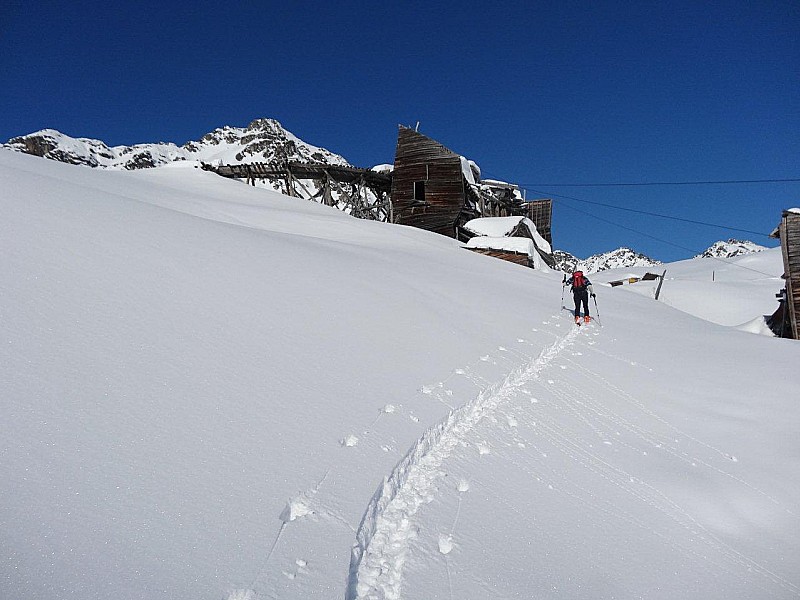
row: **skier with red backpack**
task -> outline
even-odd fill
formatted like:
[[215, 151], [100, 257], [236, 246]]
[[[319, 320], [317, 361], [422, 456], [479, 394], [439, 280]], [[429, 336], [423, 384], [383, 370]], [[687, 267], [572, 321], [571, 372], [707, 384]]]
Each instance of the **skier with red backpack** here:
[[564, 275], [563, 285], [570, 286], [572, 290], [575, 308], [574, 314], [576, 324], [580, 325], [581, 321], [581, 313], [580, 309], [582, 303], [584, 311], [583, 321], [588, 324], [591, 320], [588, 301], [589, 295], [593, 298], [597, 295], [593, 291], [591, 281], [585, 276], [581, 270], [576, 270], [568, 280]]

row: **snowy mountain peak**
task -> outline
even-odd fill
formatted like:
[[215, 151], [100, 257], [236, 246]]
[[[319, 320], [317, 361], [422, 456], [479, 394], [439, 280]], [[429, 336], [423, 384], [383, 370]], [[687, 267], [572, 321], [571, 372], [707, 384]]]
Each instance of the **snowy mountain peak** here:
[[661, 264], [661, 262], [650, 258], [627, 247], [621, 247], [612, 251], [594, 255], [586, 259], [580, 259], [567, 252], [558, 250], [554, 252], [557, 268], [562, 271], [570, 273], [579, 268], [588, 274], [616, 268], [624, 268], [644, 266], [646, 267]]
[[703, 252], [693, 258], [728, 258], [762, 251], [768, 248], [759, 245], [747, 240], [739, 240], [731, 238], [726, 241], [719, 241], [715, 243]]
[[115, 154], [105, 143], [99, 140], [87, 138], [73, 138], [53, 129], [45, 129], [26, 135], [13, 138], [1, 147], [70, 164], [80, 164], [93, 167], [105, 166], [108, 161], [114, 160]]
[[344, 158], [325, 149], [307, 143], [288, 131], [275, 119], [261, 118], [253, 121], [244, 128], [228, 126], [218, 128], [204, 135], [198, 141], [190, 141], [182, 146], [171, 143], [151, 143], [110, 147], [102, 141], [88, 138], [74, 138], [53, 129], [45, 129], [23, 136], [13, 138], [1, 147], [62, 162], [100, 168], [129, 170], [154, 167], [176, 161], [197, 160], [207, 162], [218, 161], [226, 163], [273, 162], [297, 161], [349, 165]]
[[579, 265], [587, 273], [594, 273], [606, 270], [624, 267], [637, 267], [644, 266], [646, 267], [661, 264], [661, 262], [650, 258], [627, 247], [621, 247], [610, 252], [594, 255], [580, 262]]
[[555, 262], [555, 268], [566, 273], [572, 273], [580, 260], [579, 258], [568, 252], [561, 250], [554, 250], [553, 255]]

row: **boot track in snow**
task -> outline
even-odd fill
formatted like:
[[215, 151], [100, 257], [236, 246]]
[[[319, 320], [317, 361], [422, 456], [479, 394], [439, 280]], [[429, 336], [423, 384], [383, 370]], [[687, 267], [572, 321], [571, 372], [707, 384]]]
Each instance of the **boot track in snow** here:
[[373, 496], [362, 519], [351, 554], [346, 600], [370, 600], [374, 599], [397, 600], [401, 597], [402, 575], [409, 541], [414, 534], [413, 520], [420, 507], [430, 499], [439, 476], [441, 467], [456, 447], [483, 418], [493, 412], [501, 402], [513, 396], [516, 390], [537, 377], [563, 349], [571, 344], [579, 333], [580, 328], [572, 328], [569, 333], [544, 350], [539, 356], [508, 375], [503, 382], [484, 390], [475, 398], [451, 411], [443, 421], [425, 431], [382, 483]]

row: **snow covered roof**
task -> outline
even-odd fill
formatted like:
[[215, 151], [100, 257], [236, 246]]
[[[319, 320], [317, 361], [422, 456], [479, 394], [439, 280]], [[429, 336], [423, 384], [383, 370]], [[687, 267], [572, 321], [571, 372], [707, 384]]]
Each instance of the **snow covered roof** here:
[[514, 229], [524, 217], [483, 217], [466, 222], [463, 228], [471, 233], [493, 237], [502, 237], [511, 233]]
[[478, 218], [471, 220], [464, 225], [464, 229], [470, 232], [481, 236], [500, 237], [506, 236], [514, 230], [525, 217], [519, 216], [512, 216], [510, 217], [488, 217]]
[[473, 185], [477, 185], [474, 172], [471, 165], [475, 164], [474, 162], [470, 161], [464, 156], [460, 156], [461, 167], [462, 169], [462, 173], [466, 180]]
[[480, 184], [490, 187], [510, 188], [516, 190], [520, 189], [518, 185], [507, 182], [501, 180], [489, 179], [482, 179]]
[[510, 235], [517, 226], [521, 223], [526, 224], [534, 239], [536, 246], [541, 251], [547, 254], [552, 253], [551, 246], [538, 231], [534, 222], [526, 217], [520, 216], [511, 216], [507, 217], [484, 217], [471, 220], [464, 225], [464, 229], [479, 236], [495, 237], [497, 238]]
[[470, 248], [500, 250], [527, 254], [530, 256], [536, 255], [536, 249], [532, 240], [528, 238], [478, 236], [467, 241], [466, 246]]

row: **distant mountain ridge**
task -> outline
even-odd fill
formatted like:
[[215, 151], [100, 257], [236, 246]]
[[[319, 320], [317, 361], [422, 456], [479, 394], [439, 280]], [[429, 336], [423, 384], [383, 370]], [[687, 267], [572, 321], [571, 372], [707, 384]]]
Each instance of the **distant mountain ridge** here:
[[553, 250], [553, 256], [555, 260], [555, 269], [568, 273], [572, 273], [577, 265], [580, 261], [580, 259], [568, 252], [561, 250]]
[[244, 128], [227, 126], [216, 129], [204, 135], [198, 141], [190, 141], [181, 146], [163, 142], [110, 147], [101, 140], [86, 138], [74, 138], [53, 129], [45, 129], [26, 135], [13, 138], [1, 147], [66, 163], [98, 168], [130, 170], [157, 167], [171, 162], [193, 160], [206, 162], [239, 163], [264, 162], [270, 163], [290, 161], [313, 162], [342, 165], [350, 165], [342, 156], [305, 142], [287, 130], [275, 119], [256, 119]]
[[[565, 251], [555, 250], [553, 254], [556, 261], [556, 269], [569, 273], [579, 268], [588, 274], [618, 268], [657, 266], [662, 263], [645, 255], [638, 253], [627, 247], [622, 247], [609, 252], [594, 255], [586, 259], [581, 259]], [[729, 258], [762, 251], [768, 248], [746, 240], [739, 240], [731, 238], [725, 241], [717, 241], [704, 251], [692, 258]]]
[[[205, 134], [198, 141], [190, 141], [180, 146], [170, 142], [147, 143], [109, 147], [104, 141], [88, 138], [74, 138], [53, 129], [45, 129], [26, 135], [14, 137], [0, 147], [61, 162], [104, 169], [130, 170], [151, 168], [179, 161], [200, 161], [210, 163], [250, 163], [254, 162], [281, 163], [288, 161], [311, 162], [351, 166], [345, 158], [326, 149], [309, 144], [284, 128], [276, 119], [262, 118], [253, 121], [245, 127], [224, 126]], [[555, 269], [570, 273], [579, 267], [588, 274], [618, 268], [655, 266], [662, 263], [626, 247], [580, 259], [566, 251], [554, 250]], [[761, 251], [767, 248], [751, 242], [731, 238], [726, 241], [719, 241], [693, 258], [728, 258]], [[273, 181], [271, 186], [283, 192], [282, 181]]]
[[570, 273], [579, 268], [588, 274], [616, 268], [629, 267], [654, 266], [662, 263], [626, 247], [621, 247], [615, 250], [595, 255], [585, 259], [581, 259], [567, 252], [559, 250], [554, 252], [557, 269]]
[[719, 241], [715, 243], [703, 252], [693, 258], [728, 258], [762, 251], [768, 248], [759, 245], [747, 240], [739, 240], [731, 238], [726, 241]]

